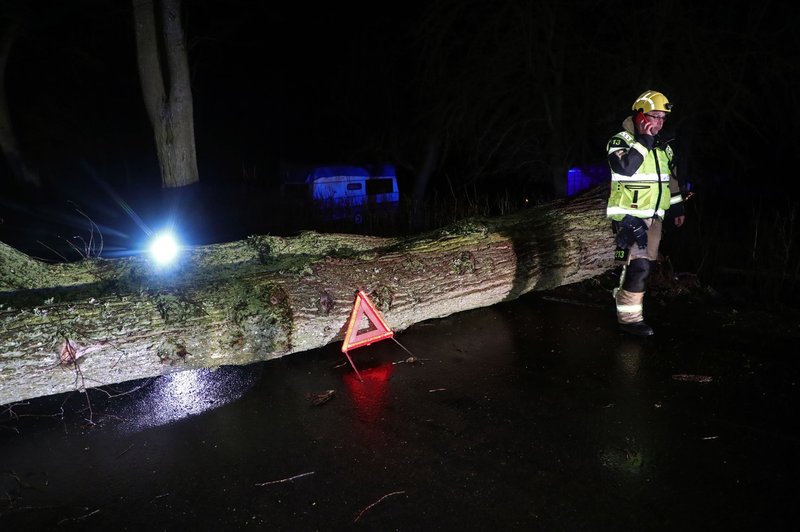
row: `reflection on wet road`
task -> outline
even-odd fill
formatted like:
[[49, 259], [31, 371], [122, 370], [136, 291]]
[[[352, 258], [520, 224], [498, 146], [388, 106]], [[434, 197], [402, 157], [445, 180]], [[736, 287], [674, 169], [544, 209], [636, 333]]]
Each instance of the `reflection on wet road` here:
[[[729, 331], [692, 328], [692, 316], [680, 323], [661, 320], [654, 339], [636, 340], [617, 333], [610, 308], [550, 301], [531, 295], [509, 303], [419, 324], [396, 336], [415, 358], [390, 340], [351, 352], [364, 381], [360, 382], [336, 345], [247, 367], [177, 373], [157, 379], [125, 396], [94, 404], [96, 426], [87, 426], [81, 411], [65, 417], [4, 417], [0, 422], [3, 500], [0, 504], [1, 529], [89, 530], [196, 529], [342, 530], [359, 527], [371, 530], [560, 530], [789, 529], [800, 497], [797, 487], [798, 367], [788, 353], [724, 341]], [[66, 397], [55, 397], [13, 409], [16, 415], [57, 413]], [[65, 411], [81, 410], [86, 398], [76, 393], [64, 403]], [[316, 406], [309, 398], [331, 389], [331, 399]]]
[[204, 369], [168, 374], [156, 379], [142, 388], [142, 392], [128, 400], [110, 405], [108, 412], [127, 421], [122, 425], [129, 430], [136, 430], [163, 425], [222, 406], [238, 399], [254, 384], [260, 373], [252, 368], [224, 367], [214, 370]]

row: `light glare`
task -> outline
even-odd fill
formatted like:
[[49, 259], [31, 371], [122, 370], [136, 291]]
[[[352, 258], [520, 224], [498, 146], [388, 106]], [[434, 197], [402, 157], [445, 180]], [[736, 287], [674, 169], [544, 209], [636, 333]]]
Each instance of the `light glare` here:
[[178, 252], [178, 246], [174, 237], [170, 234], [166, 233], [157, 235], [150, 247], [151, 254], [156, 261], [161, 264], [166, 264], [174, 260]]

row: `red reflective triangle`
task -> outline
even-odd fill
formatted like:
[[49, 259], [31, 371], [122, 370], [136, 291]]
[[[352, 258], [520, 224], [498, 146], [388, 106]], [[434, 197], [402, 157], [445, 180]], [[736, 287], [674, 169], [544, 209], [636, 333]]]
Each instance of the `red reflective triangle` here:
[[[393, 332], [388, 326], [380, 314], [363, 291], [359, 291], [352, 311], [350, 317], [341, 351], [346, 353], [350, 350], [360, 347], [369, 345], [375, 342], [385, 339], [393, 337]], [[364, 328], [361, 327], [364, 317], [368, 322], [368, 327]]]

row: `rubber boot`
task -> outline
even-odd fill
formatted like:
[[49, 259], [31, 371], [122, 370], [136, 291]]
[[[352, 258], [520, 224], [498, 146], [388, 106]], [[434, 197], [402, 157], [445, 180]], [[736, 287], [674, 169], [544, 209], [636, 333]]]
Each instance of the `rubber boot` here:
[[615, 296], [616, 304], [617, 317], [621, 330], [629, 334], [642, 337], [651, 336], [655, 333], [652, 328], [644, 322], [643, 315], [643, 306], [644, 292], [631, 292], [620, 288], [616, 292]]

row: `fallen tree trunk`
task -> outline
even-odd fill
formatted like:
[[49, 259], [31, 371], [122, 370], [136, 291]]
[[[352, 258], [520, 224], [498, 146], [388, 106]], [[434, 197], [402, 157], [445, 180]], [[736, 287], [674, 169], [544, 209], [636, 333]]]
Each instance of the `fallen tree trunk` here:
[[195, 368], [245, 364], [271, 359], [341, 341], [357, 290], [365, 290], [396, 332], [415, 323], [513, 299], [532, 290], [544, 290], [594, 277], [613, 267], [612, 238], [604, 213], [607, 190], [602, 187], [568, 201], [560, 201], [497, 218], [468, 220], [444, 229], [412, 237], [386, 238], [308, 232], [296, 237], [254, 236], [242, 241], [185, 249], [178, 263], [162, 270], [147, 258], [91, 259], [69, 264], [44, 264], [0, 243], [0, 405], [41, 396], [89, 388]]

